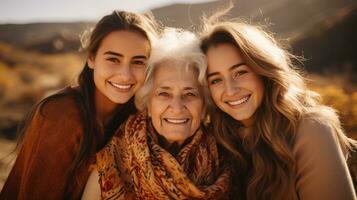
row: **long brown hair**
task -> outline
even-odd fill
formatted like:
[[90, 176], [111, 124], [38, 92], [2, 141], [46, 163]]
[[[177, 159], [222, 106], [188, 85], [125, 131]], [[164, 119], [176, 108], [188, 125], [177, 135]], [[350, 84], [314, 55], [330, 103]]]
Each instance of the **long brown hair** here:
[[[93, 145], [97, 146], [96, 152], [97, 151], [102, 148], [104, 144], [108, 141], [122, 122], [127, 119], [128, 116], [136, 111], [133, 98], [116, 110], [113, 116], [104, 128], [104, 142], [100, 145], [96, 143], [101, 136], [96, 120], [96, 112], [94, 99], [95, 85], [93, 77], [93, 71], [86, 62], [78, 78], [78, 87], [74, 88], [69, 88], [48, 97], [44, 99], [35, 106], [22, 125], [20, 129], [20, 133], [19, 146], [21, 146], [23, 136], [32, 120], [34, 113], [39, 108], [42, 114], [43, 112], [44, 105], [54, 99], [69, 95], [73, 97], [80, 112], [80, 116], [82, 121], [83, 133], [79, 151], [72, 164], [69, 175], [70, 179], [66, 185], [65, 196], [70, 196], [73, 186], [78, 181], [74, 179], [76, 171], [82, 166], [87, 163], [89, 156], [93, 155], [92, 149]], [[87, 49], [88, 57], [95, 56], [100, 46], [103, 39], [110, 33], [114, 31], [126, 30], [136, 32], [142, 34], [150, 43], [155, 39], [157, 30], [157, 24], [150, 14], [143, 15], [124, 11], [113, 11], [112, 13], [103, 17], [96, 25], [94, 29], [81, 37], [84, 49]]]
[[212, 115], [212, 121], [216, 138], [222, 145], [236, 156], [238, 177], [244, 180], [242, 184], [245, 188], [242, 195], [243, 199], [294, 199], [294, 182], [295, 160], [292, 150], [299, 123], [306, 118], [316, 119], [331, 127], [334, 131], [344, 152], [348, 152], [357, 143], [345, 135], [341, 127], [338, 117], [332, 108], [322, 105], [318, 94], [308, 89], [302, 76], [293, 63], [296, 57], [292, 55], [286, 50], [269, 34], [260, 27], [248, 24], [239, 19], [219, 21], [220, 17], [230, 10], [228, 9], [218, 12], [210, 18], [204, 20], [201, 48], [205, 54], [211, 46], [228, 43], [237, 46], [248, 66], [252, 68], [263, 80], [265, 88], [263, 100], [256, 112], [256, 119], [252, 129], [248, 131], [235, 119], [217, 108], [213, 108]]

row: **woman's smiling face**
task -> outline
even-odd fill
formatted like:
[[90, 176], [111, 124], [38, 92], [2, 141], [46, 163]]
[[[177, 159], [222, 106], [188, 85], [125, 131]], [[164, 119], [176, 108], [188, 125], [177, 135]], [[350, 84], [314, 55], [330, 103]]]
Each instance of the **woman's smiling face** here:
[[[180, 66], [180, 62], [167, 61], [160, 64], [155, 72], [153, 80], [153, 89], [150, 96], [148, 107], [148, 112], [151, 117], [152, 123], [157, 132], [166, 139], [169, 143], [176, 142], [180, 144], [184, 142], [189, 137], [193, 135], [200, 126], [201, 120], [205, 114], [204, 98], [198, 82], [198, 73], [191, 67], [186, 69], [184, 66]], [[168, 66], [170, 65], [178, 65], [176, 66]]]
[[262, 78], [249, 67], [246, 64], [238, 48], [230, 43], [224, 43], [209, 47], [207, 52], [208, 68], [208, 82], [213, 101], [221, 110], [240, 122], [245, 126], [250, 126], [254, 123], [255, 113], [262, 101], [264, 93], [264, 87]]
[[96, 88], [101, 94], [109, 100], [108, 103], [110, 102], [114, 104], [124, 104], [131, 98], [142, 84], [145, 76], [146, 64], [150, 51], [150, 45], [148, 40], [142, 35], [138, 33], [130, 31], [114, 31], [107, 35], [103, 40], [95, 56], [88, 59], [88, 66], [94, 70], [93, 76]]

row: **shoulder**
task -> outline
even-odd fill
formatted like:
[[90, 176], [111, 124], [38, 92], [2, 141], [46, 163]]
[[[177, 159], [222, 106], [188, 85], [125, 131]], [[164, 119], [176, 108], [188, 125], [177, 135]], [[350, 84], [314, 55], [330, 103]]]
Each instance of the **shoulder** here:
[[310, 142], [317, 143], [321, 140], [326, 142], [328, 141], [336, 143], [340, 143], [339, 140], [338, 134], [344, 134], [342, 130], [339, 118], [334, 109], [330, 107], [321, 105], [310, 109], [304, 114], [299, 123], [296, 135], [296, 140], [309, 140]]
[[334, 135], [334, 131], [328, 122], [319, 120], [320, 119], [312, 118], [303, 118], [300, 122], [298, 126], [296, 137], [299, 138], [304, 139], [302, 138], [308, 137], [312, 139], [314, 138], [319, 139], [326, 137], [329, 137]]
[[34, 151], [34, 149], [45, 159], [49, 152], [52, 154], [58, 153], [61, 155], [67, 154], [74, 155], [73, 151], [78, 151], [83, 134], [83, 124], [80, 115], [79, 107], [77, 107], [75, 97], [70, 93], [66, 93], [62, 94], [55, 94], [48, 97], [39, 104], [36, 109], [33, 116], [29, 121], [24, 132], [23, 145], [24, 151]]
[[313, 143], [318, 143], [318, 141], [323, 140], [330, 140], [336, 142], [337, 142], [336, 132], [333, 128], [328, 122], [320, 120], [317, 118], [306, 117], [302, 119], [301, 119], [300, 123], [299, 123], [296, 135], [296, 142], [298, 142], [302, 140], [307, 140]]
[[64, 93], [60, 94], [55, 94], [48, 97], [43, 100], [39, 105], [38, 110], [40, 110], [44, 116], [54, 116], [59, 117], [64, 115], [73, 116], [78, 116], [80, 113], [78, 105], [76, 101], [76, 97], [74, 93]]
[[313, 135], [316, 137], [326, 137], [326, 135], [334, 136], [336, 140], [337, 138], [337, 132], [341, 132], [343, 134], [339, 118], [337, 114], [333, 108], [326, 106], [321, 105], [313, 108], [311, 108], [306, 112], [304, 114], [301, 119], [299, 124], [298, 129], [297, 137], [301, 136], [303, 137], [309, 135]]
[[339, 152], [339, 154], [343, 155], [339, 140], [337, 134], [338, 134], [336, 130], [331, 123], [326, 120], [313, 117], [305, 117], [299, 122], [298, 129], [295, 136], [295, 140], [294, 144], [293, 149], [294, 154], [298, 156], [304, 154], [315, 155], [321, 155], [328, 154], [334, 152], [334, 153]]
[[60, 136], [69, 135], [77, 137], [81, 137], [83, 129], [83, 125], [79, 107], [76, 102], [75, 95], [71, 93], [65, 93], [63, 94], [55, 94], [44, 99], [37, 107], [34, 112], [34, 114], [29, 125], [26, 132], [30, 132], [32, 136], [34, 135], [42, 136], [46, 135], [46, 137], [53, 136]]

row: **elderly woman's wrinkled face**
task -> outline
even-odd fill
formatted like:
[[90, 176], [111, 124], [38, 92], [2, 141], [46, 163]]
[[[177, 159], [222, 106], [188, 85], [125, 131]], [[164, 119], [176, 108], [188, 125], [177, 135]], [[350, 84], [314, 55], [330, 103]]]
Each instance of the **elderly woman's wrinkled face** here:
[[[179, 66], [183, 63], [166, 61], [160, 64], [155, 72], [153, 79], [153, 89], [149, 100], [148, 111], [151, 117], [153, 125], [157, 132], [162, 136], [170, 143], [177, 142], [180, 144], [186, 139], [194, 134], [199, 127], [201, 122], [205, 114], [205, 109], [202, 92], [197, 79], [198, 77], [198, 72], [192, 67], [187, 68], [182, 66]], [[175, 66], [169, 66], [171, 65], [177, 65]]]

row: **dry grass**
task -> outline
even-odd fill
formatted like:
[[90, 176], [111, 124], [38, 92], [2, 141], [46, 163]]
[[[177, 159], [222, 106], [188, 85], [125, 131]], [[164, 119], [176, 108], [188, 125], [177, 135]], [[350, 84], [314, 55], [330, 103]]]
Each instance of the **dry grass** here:
[[14, 151], [16, 144], [14, 141], [7, 140], [0, 138], [0, 191], [10, 171], [14, 161], [15, 161], [15, 153], [10, 153]]
[[16, 125], [30, 109], [34, 104], [44, 97], [66, 86], [75, 84], [77, 75], [78, 75], [84, 63], [84, 61], [80, 54], [69, 53], [48, 55], [17, 49], [9, 45], [0, 42], [0, 128], [0, 135], [4, 134], [13, 136]]
[[337, 110], [339, 114], [344, 128], [347, 134], [357, 140], [357, 85], [351, 84], [350, 80], [344, 76], [339, 75], [331, 76], [324, 76], [313, 74], [309, 75], [310, 82], [309, 87], [313, 90], [317, 92], [321, 95], [323, 103], [332, 107]]

